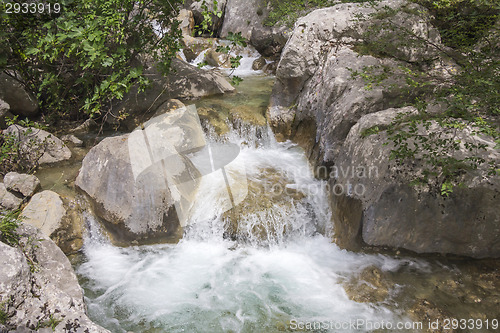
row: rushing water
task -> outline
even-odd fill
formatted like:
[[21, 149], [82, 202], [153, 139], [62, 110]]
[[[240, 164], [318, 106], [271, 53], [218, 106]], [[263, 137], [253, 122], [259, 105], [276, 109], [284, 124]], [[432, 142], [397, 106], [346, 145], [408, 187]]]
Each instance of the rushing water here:
[[[306, 191], [300, 199], [288, 198], [281, 200], [282, 193], [271, 194], [267, 199], [271, 205], [254, 200], [237, 216], [240, 232], [234, 240], [225, 238], [227, 220], [217, 204], [223, 194], [221, 180], [217, 175], [203, 178], [191, 226], [178, 244], [118, 248], [111, 245], [100, 235], [94, 223], [92, 237], [88, 238], [85, 245], [86, 262], [79, 267], [78, 272], [88, 280], [85, 285], [88, 291], [90, 316], [115, 332], [138, 331], [147, 332], [278, 332], [293, 320], [338, 322], [361, 319], [369, 321], [400, 320], [399, 315], [392, 313], [385, 307], [359, 303], [349, 300], [340, 282], [346, 277], [374, 264], [385, 271], [395, 270], [402, 264], [420, 266], [424, 264], [413, 261], [399, 261], [386, 256], [356, 254], [341, 250], [324, 234], [317, 232], [326, 230], [329, 219], [327, 202], [322, 183], [314, 178], [301, 151], [292, 145], [273, 142], [272, 135], [248, 145], [249, 139], [230, 133], [230, 140], [241, 145], [241, 152], [234, 164], [228, 167], [228, 173], [245, 170], [249, 184], [268, 181], [273, 185], [277, 181], [258, 177], [279, 174], [289, 186]], [[260, 187], [249, 186], [249, 197], [265, 195]], [[255, 226], [264, 226], [265, 232], [256, 230]], [[274, 206], [273, 195], [278, 203]]]
[[[221, 204], [225, 188], [223, 179], [217, 172], [202, 178], [190, 223], [178, 244], [163, 244], [122, 248], [111, 245], [90, 215], [85, 216], [90, 229], [85, 241], [83, 257], [75, 267], [84, 288], [90, 318], [114, 332], [291, 332], [302, 323], [323, 323], [322, 327], [302, 330], [314, 332], [385, 331], [417, 331], [421, 330], [375, 329], [382, 323], [410, 323], [411, 312], [417, 313], [418, 317], [455, 315], [459, 318], [498, 318], [498, 298], [488, 299], [486, 284], [480, 291], [476, 281], [468, 279], [454, 262], [442, 262], [392, 255], [355, 253], [339, 249], [331, 240], [331, 224], [328, 204], [323, 182], [314, 178], [302, 151], [292, 143], [277, 143], [268, 127], [239, 124], [221, 139], [209, 131], [209, 141], [228, 141], [240, 146], [240, 154], [226, 169], [229, 179], [244, 173], [248, 194], [244, 201], [231, 211], [225, 211]], [[269, 96], [270, 78], [248, 78], [243, 84], [242, 92], [223, 98], [210, 98], [197, 102], [198, 106], [230, 109], [241, 104], [249, 105], [261, 114]], [[382, 297], [358, 297], [367, 290], [382, 291]], [[449, 308], [451, 312], [443, 313], [428, 305], [423, 300]], [[411, 311], [416, 299], [421, 299], [425, 306]], [[495, 276], [485, 275], [491, 283], [497, 283]], [[383, 275], [380, 279], [370, 279], [374, 276]], [[360, 325], [349, 326], [353, 321]], [[471, 295], [468, 290], [478, 291]]]

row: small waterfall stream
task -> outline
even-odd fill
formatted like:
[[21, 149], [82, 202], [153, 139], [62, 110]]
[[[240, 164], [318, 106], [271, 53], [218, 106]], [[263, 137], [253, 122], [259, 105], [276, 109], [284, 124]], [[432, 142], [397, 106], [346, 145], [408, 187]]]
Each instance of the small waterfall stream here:
[[[481, 264], [450, 260], [420, 259], [402, 254], [374, 254], [349, 252], [332, 243], [330, 212], [324, 183], [314, 178], [307, 160], [300, 148], [290, 142], [278, 143], [269, 129], [261, 125], [251, 125], [238, 118], [228, 124], [229, 132], [219, 137], [208, 123], [204, 124], [208, 143], [230, 142], [240, 148], [239, 156], [225, 169], [232, 187], [237, 187], [238, 175], [244, 174], [248, 191], [246, 198], [231, 211], [222, 206], [224, 179], [216, 172], [202, 178], [188, 224], [179, 243], [121, 247], [113, 246], [101, 232], [98, 224], [90, 214], [85, 215], [90, 227], [81, 257], [74, 265], [84, 290], [90, 318], [113, 332], [267, 332], [419, 332], [423, 330], [411, 326], [417, 318], [438, 318], [499, 318], [497, 294], [491, 293], [497, 280], [486, 262]], [[223, 97], [206, 98], [196, 103], [198, 108], [213, 108], [225, 114], [240, 104], [263, 115], [273, 78], [263, 77], [250, 77], [245, 79], [240, 93]], [[407, 329], [394, 327], [399, 323], [408, 324]], [[422, 320], [423, 329], [430, 323]]]
[[[78, 268], [78, 273], [87, 280], [89, 314], [98, 322], [116, 332], [279, 332], [293, 321], [337, 322], [342, 323], [361, 319], [373, 322], [404, 320], [401, 316], [380, 305], [358, 303], [348, 298], [341, 282], [353, 274], [374, 265], [385, 271], [397, 270], [400, 265], [411, 265], [424, 270], [425, 264], [417, 261], [397, 260], [381, 255], [356, 254], [341, 250], [329, 240], [329, 211], [324, 185], [313, 177], [302, 151], [290, 143], [277, 143], [269, 131], [264, 139], [250, 141], [254, 136], [244, 138], [234, 130], [227, 136], [230, 141], [240, 145], [241, 151], [237, 159], [227, 170], [228, 174], [246, 170], [249, 192], [235, 216], [226, 213], [217, 205], [223, 192], [223, 180], [215, 174], [203, 178], [191, 223], [182, 240], [174, 245], [137, 246], [126, 248], [113, 247], [99, 234], [97, 225], [92, 223], [92, 233], [85, 243], [86, 262]], [[291, 195], [277, 191], [279, 183], [283, 189], [294, 189]]]

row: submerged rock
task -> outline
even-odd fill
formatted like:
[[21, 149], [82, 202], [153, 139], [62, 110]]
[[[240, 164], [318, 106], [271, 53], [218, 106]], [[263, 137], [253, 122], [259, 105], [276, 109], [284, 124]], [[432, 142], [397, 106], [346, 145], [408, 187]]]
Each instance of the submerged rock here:
[[229, 130], [229, 127], [226, 121], [227, 116], [220, 111], [215, 110], [217, 109], [206, 107], [196, 108], [201, 121], [204, 123], [207, 123], [212, 126], [217, 134], [220, 135], [226, 134]]
[[266, 60], [262, 57], [259, 58], [255, 60], [254, 61], [252, 65], [252, 69], [255, 70], [259, 70], [263, 69], [263, 68], [266, 64]]
[[[453, 319], [453, 315], [445, 310], [438, 307], [427, 299], [417, 299], [414, 305], [409, 312], [410, 317], [415, 321], [423, 323], [423, 332], [436, 333], [446, 332], [447, 333], [453, 333], [458, 331], [452, 328], [446, 329], [444, 328], [445, 320]], [[437, 320], [438, 325], [433, 326]], [[432, 323], [433, 325], [429, 325]]]
[[60, 138], [65, 142], [67, 142], [75, 146], [76, 147], [81, 147], [84, 145], [83, 141], [78, 138], [74, 135], [70, 134], [66, 135], [64, 135]]
[[5, 326], [11, 331], [82, 332], [90, 332], [103, 333], [108, 331], [92, 322], [87, 316], [82, 290], [75, 274], [68, 259], [57, 245], [36, 228], [22, 223], [17, 232], [21, 235], [24, 252], [17, 248], [12, 247], [0, 242], [0, 302], [5, 308], [7, 316]]
[[48, 190], [35, 194], [23, 210], [21, 216], [24, 222], [40, 229], [43, 234], [50, 238], [67, 254], [73, 253], [79, 250], [83, 244], [82, 236], [83, 228], [83, 222], [81, 216], [75, 211], [75, 207], [71, 207], [63, 202], [62, 198], [57, 193]]
[[293, 218], [287, 218], [291, 211], [296, 209], [294, 204], [304, 199], [307, 195], [293, 185], [282, 172], [272, 168], [261, 169], [258, 175], [249, 175], [246, 184], [248, 192], [244, 199], [235, 207], [229, 210], [224, 213], [224, 218], [226, 222], [225, 231], [225, 236], [233, 239], [237, 239], [257, 244], [268, 244], [282, 239], [295, 230], [294, 229]]

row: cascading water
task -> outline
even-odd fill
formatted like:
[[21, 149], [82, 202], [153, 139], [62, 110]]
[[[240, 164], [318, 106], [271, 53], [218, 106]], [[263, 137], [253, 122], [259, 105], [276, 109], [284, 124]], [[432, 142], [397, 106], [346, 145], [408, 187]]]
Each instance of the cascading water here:
[[394, 322], [408, 320], [402, 314], [389, 309], [384, 303], [359, 303], [349, 299], [341, 282], [370, 266], [375, 266], [384, 271], [395, 271], [402, 265], [425, 269], [426, 263], [413, 260], [398, 260], [382, 255], [355, 254], [341, 249], [331, 242], [329, 235], [330, 218], [324, 184], [313, 177], [306, 159], [301, 150], [291, 143], [277, 143], [268, 128], [243, 125], [233, 129], [223, 139], [209, 135], [210, 142], [225, 140], [238, 145], [241, 149], [239, 155], [226, 169], [229, 178], [234, 180], [236, 174], [244, 174], [249, 193], [238, 206], [227, 212], [220, 205], [225, 190], [224, 179], [216, 172], [202, 178], [183, 239], [177, 244], [167, 244], [121, 248], [111, 245], [99, 231], [98, 226], [88, 214], [87, 219], [91, 227], [84, 246], [85, 260], [77, 269], [86, 292], [89, 314], [92, 319], [114, 332], [282, 332], [306, 322], [324, 323], [324, 331], [338, 331], [334, 325], [344, 325], [342, 331], [369, 331], [369, 327], [359, 326], [354, 329], [344, 326], [350, 322], [362, 320], [366, 323]]

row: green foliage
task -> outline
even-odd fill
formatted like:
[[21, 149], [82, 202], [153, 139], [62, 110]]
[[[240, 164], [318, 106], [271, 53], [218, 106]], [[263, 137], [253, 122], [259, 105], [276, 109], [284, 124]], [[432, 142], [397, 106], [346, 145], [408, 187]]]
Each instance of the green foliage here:
[[368, 128], [362, 131], [361, 133], [361, 137], [365, 138], [371, 135], [379, 133], [381, 130], [382, 129], [378, 126], [374, 126], [369, 128]]
[[231, 84], [235, 85], [236, 86], [240, 84], [243, 80], [242, 78], [234, 75], [231, 78]]
[[228, 32], [227, 40], [231, 41], [233, 45], [241, 46], [242, 47], [246, 47], [247, 45], [247, 41], [242, 37], [241, 32], [236, 33], [230, 32]]
[[[361, 78], [366, 84], [365, 88], [369, 90], [376, 86], [391, 90], [397, 89], [405, 105], [413, 105], [420, 111], [419, 115], [397, 117], [387, 128], [388, 140], [393, 146], [390, 157], [398, 166], [420, 164], [422, 172], [418, 179], [412, 179], [413, 184], [432, 184], [442, 196], [450, 196], [454, 186], [459, 185], [461, 176], [484, 165], [489, 165], [489, 176], [498, 175], [498, 166], [482, 154], [487, 146], [471, 140], [462, 134], [467, 130], [472, 135], [488, 135], [497, 142], [496, 150], [500, 148], [500, 56], [498, 43], [499, 27], [494, 25], [500, 11], [500, 3], [485, 0], [438, 0], [434, 1], [416, 1], [428, 7], [435, 16], [433, 20], [443, 36], [443, 42], [452, 48], [443, 47], [423, 38], [407, 28], [397, 18], [401, 11], [422, 16], [422, 20], [428, 20], [428, 14], [410, 6], [397, 10], [390, 8], [378, 9], [370, 18], [375, 21], [366, 31], [363, 41], [357, 48], [358, 52], [401, 60], [401, 55], [398, 50], [410, 47], [421, 49], [427, 48], [433, 51], [437, 58], [456, 64], [448, 70], [448, 76], [428, 71], [433, 62], [407, 63], [396, 68], [384, 66], [368, 66], [359, 71], [351, 70], [352, 79]], [[425, 112], [430, 101], [437, 102], [444, 106], [443, 112], [431, 114]], [[362, 134], [363, 138], [374, 133], [369, 129]], [[469, 153], [466, 157], [458, 152], [465, 148]], [[360, 21], [367, 19], [359, 16]]]
[[9, 172], [12, 171], [32, 172], [38, 165], [38, 161], [42, 156], [48, 143], [48, 140], [40, 141], [35, 135], [37, 130], [45, 127], [27, 119], [22, 120], [18, 120], [18, 116], [14, 116], [14, 119], [6, 118], [6, 123], [8, 126], [13, 125], [18, 125], [26, 127], [26, 131], [22, 135], [27, 138], [24, 142], [21, 142], [19, 137], [14, 133], [0, 132], [0, 175], [4, 175]]
[[356, 71], [350, 68], [346, 68], [351, 72], [351, 78], [354, 79], [359, 78], [363, 79], [366, 84], [364, 88], [367, 90], [372, 90], [376, 86], [381, 86], [389, 77], [392, 72], [388, 66], [364, 66], [361, 71]]
[[281, 25], [292, 27], [297, 20], [299, 18], [309, 13], [318, 8], [329, 7], [341, 3], [373, 3], [377, 0], [283, 0], [270, 0], [269, 2], [271, 9], [267, 17], [264, 21], [264, 25], [268, 26]]
[[8, 211], [2, 210], [4, 211], [0, 211], [0, 241], [1, 241], [11, 246], [16, 246], [19, 242], [19, 236], [16, 231], [19, 226], [19, 211]]
[[15, 14], [3, 15], [0, 22], [0, 46], [7, 54], [0, 66], [5, 71], [13, 70], [20, 75], [18, 79], [30, 90], [38, 96], [43, 112], [52, 113], [57, 110], [60, 116], [75, 117], [82, 111], [95, 118], [106, 116], [106, 111], [113, 99], [120, 99], [135, 83], [143, 87], [148, 84], [138, 60], [144, 55], [151, 56], [159, 62], [163, 71], [167, 73], [171, 60], [179, 48], [180, 32], [177, 21], [173, 19], [176, 15], [175, 8], [180, 5], [180, 0], [171, 1], [163, 0], [102, 0], [60, 0], [62, 11], [58, 14]]
[[[394, 146], [389, 157], [401, 166], [420, 160], [422, 173], [419, 177], [419, 183], [434, 184], [439, 187], [442, 195], [448, 196], [452, 191], [454, 186], [459, 184], [460, 176], [471, 170], [475, 170], [487, 162], [480, 154], [487, 146], [483, 143], [476, 143], [462, 134], [464, 129], [474, 127], [478, 124], [444, 116], [441, 118], [416, 116], [418, 117], [400, 117], [393, 121], [387, 130], [389, 140]], [[459, 153], [464, 147], [472, 154], [465, 156]], [[481, 129], [477, 128], [473, 134], [479, 133]]]
[[273, 26], [277, 24], [281, 24], [292, 27], [298, 18], [312, 11], [317, 8], [332, 6], [336, 1], [330, 0], [313, 0], [309, 1], [305, 0], [287, 0], [283, 1], [277, 0], [270, 0], [271, 9], [272, 8], [264, 22], [265, 26]]

